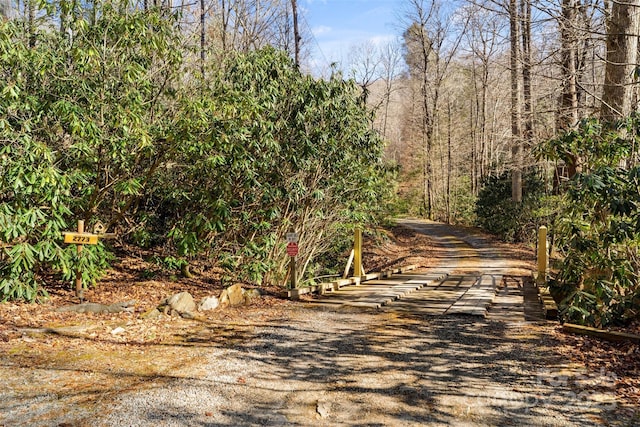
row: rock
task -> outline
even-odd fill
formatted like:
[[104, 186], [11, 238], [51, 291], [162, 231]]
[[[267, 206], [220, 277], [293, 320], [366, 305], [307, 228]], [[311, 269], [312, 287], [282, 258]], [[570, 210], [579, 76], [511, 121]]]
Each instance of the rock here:
[[249, 289], [244, 291], [244, 302], [245, 304], [249, 304], [255, 300], [260, 298], [261, 297], [261, 293], [259, 289]]
[[321, 418], [325, 418], [329, 416], [331, 405], [331, 404], [332, 403], [320, 400], [317, 403], [316, 409], [317, 415]]
[[153, 308], [144, 313], [140, 316], [143, 319], [154, 319], [160, 316], [161, 314], [160, 310], [157, 309], [159, 308]]
[[181, 315], [185, 313], [193, 313], [196, 309], [196, 305], [192, 295], [187, 292], [182, 292], [169, 297], [166, 301], [166, 305], [172, 310], [176, 312]]
[[213, 296], [209, 296], [211, 297], [205, 297], [201, 302], [199, 306], [199, 311], [209, 311], [214, 310], [220, 305], [220, 301], [217, 297]]
[[113, 335], [117, 335], [122, 333], [125, 332], [125, 329], [121, 327], [117, 327], [112, 330], [111, 330], [110, 334]]
[[225, 290], [222, 291], [219, 297], [219, 301], [220, 305], [227, 305], [229, 304], [229, 300], [226, 288]]
[[[193, 312], [196, 310], [196, 305], [192, 296], [187, 292], [181, 292], [166, 299], [158, 306], [156, 310], [161, 313], [172, 316], [176, 314], [182, 317], [191, 319], [194, 318]], [[145, 318], [152, 318], [156, 316], [153, 309], [142, 316]]]
[[223, 305], [228, 304], [232, 306], [236, 306], [244, 304], [244, 291], [240, 285], [236, 284], [229, 287], [222, 292], [220, 296], [220, 304]]
[[120, 302], [108, 305], [88, 302], [79, 304], [60, 307], [55, 311], [60, 312], [96, 313], [107, 313], [130, 312], [134, 312], [136, 303], [135, 299], [130, 301]]

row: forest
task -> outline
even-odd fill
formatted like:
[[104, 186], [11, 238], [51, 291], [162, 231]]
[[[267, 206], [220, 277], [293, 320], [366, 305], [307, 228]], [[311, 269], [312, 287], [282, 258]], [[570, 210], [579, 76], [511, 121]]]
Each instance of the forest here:
[[62, 243], [62, 232], [75, 230], [76, 220], [84, 220], [89, 231], [99, 224], [116, 235], [119, 247], [155, 249], [163, 263], [188, 273], [189, 262], [201, 258], [223, 269], [231, 280], [284, 285], [288, 276], [285, 233], [295, 230], [300, 237], [299, 273], [304, 281], [336, 270], [355, 226], [371, 226], [403, 214], [450, 223], [481, 227], [507, 241], [533, 244], [538, 226], [548, 225], [556, 261], [550, 283], [568, 321], [598, 326], [623, 324], [639, 318], [640, 169], [638, 165], [638, 38], [640, 34], [640, 1], [574, 0], [406, 0], [397, 17], [398, 39], [385, 43], [366, 42], [352, 47], [348, 60], [324, 70], [313, 69], [308, 47], [315, 41], [304, 17], [304, 4], [295, 0], [202, 0], [192, 3], [163, 1], [97, 0], [88, 3], [71, 0], [2, 0], [0, 40], [0, 299], [33, 301], [45, 295], [48, 282], [71, 282], [79, 269], [87, 286], [96, 284], [114, 256], [113, 242], [103, 241], [80, 252]]

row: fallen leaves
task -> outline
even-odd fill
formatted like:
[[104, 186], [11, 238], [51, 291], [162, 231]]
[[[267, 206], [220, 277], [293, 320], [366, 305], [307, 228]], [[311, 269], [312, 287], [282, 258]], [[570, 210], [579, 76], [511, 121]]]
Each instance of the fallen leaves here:
[[[556, 331], [556, 337], [559, 342], [558, 350], [566, 357], [571, 360], [586, 365], [590, 371], [598, 372], [602, 371], [614, 378], [616, 394], [632, 405], [640, 407], [640, 345], [629, 342], [611, 342], [587, 336], [580, 336], [562, 333], [558, 327]], [[625, 332], [638, 334], [637, 325], [631, 325]]]

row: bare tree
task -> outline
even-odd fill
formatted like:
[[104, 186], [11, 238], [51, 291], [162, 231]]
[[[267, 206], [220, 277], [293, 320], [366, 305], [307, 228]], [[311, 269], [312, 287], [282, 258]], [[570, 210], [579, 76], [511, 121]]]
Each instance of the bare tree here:
[[205, 77], [205, 60], [206, 38], [206, 26], [205, 28], [206, 20], [206, 15], [205, 0], [200, 0], [200, 61], [201, 73], [203, 80]]
[[488, 175], [489, 162], [492, 156], [489, 129], [489, 88], [490, 82], [489, 78], [491, 68], [495, 66], [496, 57], [499, 52], [499, 40], [502, 27], [501, 19], [497, 14], [475, 5], [465, 8], [465, 13], [469, 15], [470, 22], [466, 37], [470, 57], [473, 91], [473, 97], [469, 99], [470, 107], [470, 121], [471, 125], [470, 134], [472, 142], [471, 186], [473, 194], [477, 194], [480, 180]]
[[388, 137], [388, 125], [390, 109], [393, 94], [397, 86], [399, 86], [397, 81], [400, 77], [402, 57], [401, 47], [396, 39], [384, 45], [381, 49], [380, 61], [381, 75], [384, 82], [384, 91], [382, 99], [383, 107], [383, 115], [381, 131], [382, 135], [386, 138]]
[[632, 99], [632, 91], [637, 65], [639, 27], [640, 23], [640, 0], [614, 0], [612, 6], [608, 23], [606, 64], [601, 112], [601, 118], [605, 120], [615, 120], [628, 115], [633, 110]]
[[301, 39], [298, 22], [298, 17], [297, 0], [291, 0], [292, 12], [293, 23], [294, 35], [294, 58], [296, 66], [299, 67], [300, 63], [300, 47]]
[[519, 70], [519, 38], [520, 32], [517, 0], [509, 0], [510, 36], [510, 41], [511, 45], [510, 56], [511, 97], [512, 161], [512, 201], [517, 202], [522, 202], [522, 178], [521, 161], [522, 151], [521, 114]]
[[360, 86], [362, 90], [362, 98], [365, 105], [368, 100], [371, 85], [380, 79], [380, 72], [381, 60], [380, 53], [376, 45], [372, 41], [368, 40], [360, 44], [351, 46], [349, 57], [351, 64], [351, 73], [354, 79]]
[[532, 90], [532, 63], [531, 40], [531, 0], [521, 0], [520, 6], [521, 10], [521, 30], [522, 52], [522, 71], [523, 93], [523, 114], [524, 112], [523, 123], [524, 127], [523, 132], [523, 141], [528, 150], [533, 144], [534, 130]]
[[11, 0], [1, 0], [0, 3], [0, 17], [2, 17], [6, 19], [11, 19], [13, 15], [13, 10], [11, 2]]
[[559, 20], [561, 47], [561, 62], [562, 90], [558, 114], [557, 125], [558, 129], [567, 129], [577, 124], [579, 116], [577, 77], [578, 60], [577, 53], [577, 39], [576, 35], [579, 0], [562, 0], [562, 19]]
[[307, 29], [301, 24], [300, 15], [300, 9], [296, 0], [213, 0], [208, 8], [207, 21], [208, 26], [207, 34], [210, 38], [209, 44], [220, 56], [233, 51], [248, 51], [268, 46], [272, 46], [289, 52], [299, 66], [302, 60], [304, 40]]
[[433, 147], [435, 140], [434, 136], [437, 124], [437, 112], [440, 105], [440, 91], [447, 71], [454, 58], [468, 24], [467, 18], [458, 29], [454, 26], [460, 22], [455, 19], [455, 15], [444, 13], [440, 4], [435, 0], [426, 2], [422, 0], [412, 0], [406, 18], [409, 23], [404, 35], [406, 51], [405, 57], [411, 77], [419, 82], [422, 122], [421, 138], [422, 142], [422, 175], [423, 179], [422, 194], [422, 214], [428, 218], [433, 219], [433, 203], [434, 193], [432, 155]]
[[[558, 23], [560, 39], [560, 60], [561, 92], [558, 109], [556, 116], [556, 129], [565, 131], [576, 127], [584, 109], [585, 95], [585, 89], [588, 85], [582, 80], [587, 64], [587, 53], [592, 42], [592, 26], [593, 18], [589, 17], [589, 10], [594, 8], [581, 0], [563, 0], [561, 6], [561, 13], [558, 17]], [[554, 187], [559, 184], [561, 176], [569, 178], [576, 174], [578, 165], [578, 158], [571, 158], [566, 165], [558, 165], [555, 172]], [[594, 82], [590, 82], [591, 87], [595, 86]], [[595, 64], [591, 64], [592, 69]]]

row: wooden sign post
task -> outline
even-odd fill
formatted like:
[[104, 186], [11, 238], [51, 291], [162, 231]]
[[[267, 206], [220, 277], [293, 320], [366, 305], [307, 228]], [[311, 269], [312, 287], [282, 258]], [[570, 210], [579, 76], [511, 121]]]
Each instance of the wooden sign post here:
[[287, 246], [286, 251], [290, 258], [290, 289], [297, 289], [296, 258], [299, 252], [298, 241], [298, 234], [294, 232], [291, 232], [286, 234], [287, 240]]
[[[82, 302], [84, 299], [84, 295], [82, 283], [82, 274], [80, 268], [76, 272], [75, 284], [76, 286], [76, 295]], [[78, 220], [77, 226], [77, 230], [78, 234], [84, 234], [84, 220]], [[77, 244], [77, 249], [78, 259], [80, 259], [80, 256], [83, 249], [83, 244]], [[85, 240], [82, 235], [72, 237], [72, 240], [76, 239], [81, 241]], [[91, 237], [87, 238], [89, 244], [91, 241]], [[97, 235], [95, 239], [97, 245]], [[66, 242], [67, 237], [66, 235], [65, 240]]]
[[[78, 220], [77, 225], [77, 232], [63, 232], [64, 239], [64, 243], [77, 245], [78, 259], [83, 249], [83, 245], [96, 245], [99, 238], [111, 238], [115, 237], [115, 234], [107, 234], [103, 233], [105, 228], [99, 221], [94, 228], [100, 234], [88, 233], [85, 232], [85, 224], [84, 220]], [[82, 301], [84, 300], [84, 296], [82, 282], [82, 273], [78, 267], [75, 278], [75, 284], [76, 296]]]

